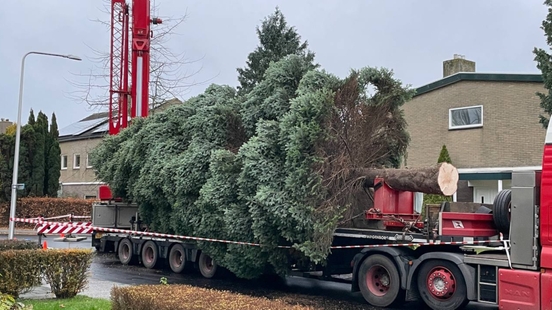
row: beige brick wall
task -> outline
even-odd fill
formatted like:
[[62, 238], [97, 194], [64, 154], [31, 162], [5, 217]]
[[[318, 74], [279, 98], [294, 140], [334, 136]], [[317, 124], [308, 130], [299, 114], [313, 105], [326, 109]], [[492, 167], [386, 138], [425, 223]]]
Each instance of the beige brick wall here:
[[[87, 156], [99, 143], [102, 140], [97, 138], [95, 139], [91, 139], [72, 141], [64, 142], [60, 142], [61, 156], [67, 156], [67, 169], [61, 169], [60, 182], [90, 182], [97, 181], [95, 177], [93, 169], [87, 166]], [[80, 155], [81, 160], [80, 168], [74, 168], [74, 161], [75, 155]]]
[[88, 184], [84, 185], [62, 185], [61, 197], [65, 197], [86, 198], [97, 198], [99, 185]]
[[[83, 198], [85, 196], [97, 196], [98, 185], [89, 183], [97, 182], [93, 167], [87, 167], [87, 156], [99, 143], [103, 139], [99, 138], [89, 139], [73, 141], [60, 142], [61, 156], [67, 156], [67, 169], [61, 169], [60, 178], [60, 183], [62, 183], [62, 196], [66, 197], [70, 196]], [[74, 168], [74, 161], [75, 155], [80, 155], [80, 168]], [[85, 183], [79, 185], [74, 183]]]
[[[462, 81], [415, 97], [403, 106], [411, 139], [405, 164], [410, 167], [417, 167], [436, 164], [442, 145], [446, 145], [454, 165], [459, 168], [496, 167], [536, 166], [541, 164], [542, 149], [546, 132], [538, 121], [538, 115], [543, 112], [539, 105], [540, 100], [536, 94], [537, 91], [544, 91], [542, 83], [516, 82]], [[483, 104], [483, 127], [457, 130], [449, 130], [449, 108], [463, 107]]]

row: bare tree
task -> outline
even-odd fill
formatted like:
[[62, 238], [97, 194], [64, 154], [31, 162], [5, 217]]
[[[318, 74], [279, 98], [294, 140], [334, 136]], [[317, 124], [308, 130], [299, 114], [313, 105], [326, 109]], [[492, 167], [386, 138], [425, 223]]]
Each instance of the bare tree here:
[[[197, 70], [190, 72], [188, 70], [191, 64], [202, 59], [188, 60], [184, 52], [176, 52], [169, 48], [167, 43], [175, 36], [179, 35], [177, 31], [178, 27], [183, 24], [187, 17], [187, 11], [183, 16], [155, 16], [161, 18], [163, 22], [152, 27], [153, 33], [150, 48], [150, 84], [149, 88], [150, 108], [160, 106], [168, 100], [175, 98], [181, 98], [191, 86], [197, 85], [205, 82], [196, 82], [190, 79], [200, 71], [201, 67]], [[71, 93], [72, 98], [86, 103], [90, 106], [95, 106], [100, 108], [109, 106], [110, 51], [101, 51], [88, 46], [94, 55], [88, 58], [97, 64], [96, 68], [87, 73], [73, 73], [78, 81], [68, 81], [79, 89]], [[106, 15], [107, 19], [95, 19], [91, 21], [102, 24], [109, 34], [111, 27], [110, 20], [111, 0], [103, 0], [103, 6], [99, 10]], [[155, 4], [151, 7], [154, 13], [159, 8]]]

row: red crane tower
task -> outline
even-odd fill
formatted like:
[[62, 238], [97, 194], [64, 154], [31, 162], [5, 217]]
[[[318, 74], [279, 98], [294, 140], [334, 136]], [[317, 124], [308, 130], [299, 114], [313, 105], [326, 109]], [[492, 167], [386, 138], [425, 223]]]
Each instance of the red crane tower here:
[[[137, 117], [147, 117], [149, 108], [148, 100], [149, 88], [150, 58], [150, 42], [152, 35], [149, 24], [159, 24], [163, 22], [158, 18], [150, 18], [150, 0], [132, 0], [132, 6], [129, 6], [125, 0], [111, 0], [111, 39], [110, 62], [110, 91], [109, 114], [109, 133], [114, 136], [123, 128], [127, 128], [129, 121], [129, 107], [130, 109], [130, 119]], [[129, 54], [131, 54], [131, 68], [129, 71]], [[130, 91], [129, 88], [129, 75], [131, 80]], [[129, 26], [132, 21], [132, 27]]]

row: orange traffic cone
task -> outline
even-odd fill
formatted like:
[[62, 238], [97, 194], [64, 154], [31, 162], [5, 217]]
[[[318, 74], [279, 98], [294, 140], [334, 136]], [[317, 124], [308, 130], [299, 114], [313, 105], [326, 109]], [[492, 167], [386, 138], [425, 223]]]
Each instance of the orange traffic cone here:
[[64, 233], [61, 233], [60, 236], [62, 238], [66, 237], [65, 236]]
[[48, 241], [44, 241], [43, 244], [43, 249], [46, 250], [48, 249], [47, 242]]

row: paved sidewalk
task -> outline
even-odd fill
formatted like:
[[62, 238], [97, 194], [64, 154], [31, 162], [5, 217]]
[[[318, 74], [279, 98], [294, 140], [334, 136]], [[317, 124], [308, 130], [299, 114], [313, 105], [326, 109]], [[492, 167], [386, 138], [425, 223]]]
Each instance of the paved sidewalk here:
[[[110, 295], [111, 289], [115, 286], [129, 286], [125, 284], [115, 283], [110, 281], [106, 281], [98, 280], [93, 278], [89, 278], [89, 282], [86, 289], [77, 295], [82, 295], [94, 298], [110, 299]], [[33, 288], [33, 290], [27, 293], [19, 295], [21, 299], [52, 299], [56, 296], [51, 292], [49, 284], [44, 282], [41, 286]]]
[[[35, 230], [34, 229], [26, 228], [15, 228], [15, 232], [14, 230], [15, 235], [26, 236], [36, 236], [37, 234]], [[6, 227], [0, 227], [0, 235], [8, 235], [9, 229]]]

